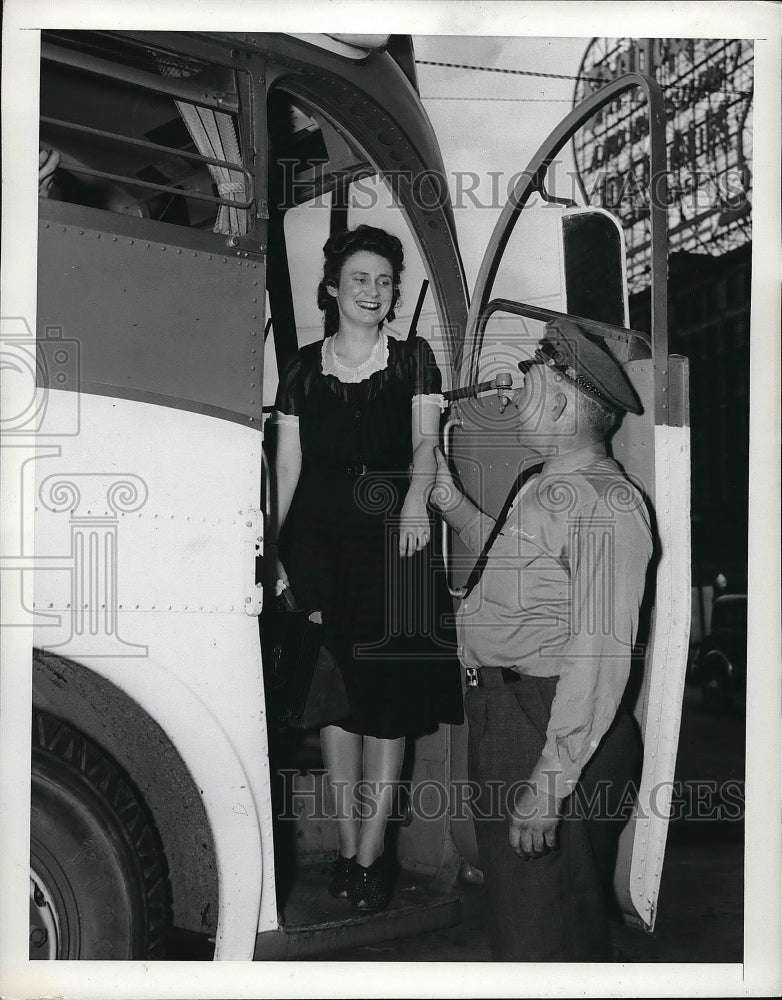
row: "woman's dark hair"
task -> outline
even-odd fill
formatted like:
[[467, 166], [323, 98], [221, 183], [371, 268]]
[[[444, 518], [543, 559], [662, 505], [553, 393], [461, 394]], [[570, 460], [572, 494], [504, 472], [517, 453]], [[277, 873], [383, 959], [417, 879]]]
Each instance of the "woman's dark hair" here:
[[393, 293], [391, 307], [386, 317], [390, 323], [395, 319], [395, 307], [399, 299], [401, 274], [404, 268], [402, 243], [397, 237], [381, 229], [362, 224], [353, 229], [340, 232], [330, 237], [323, 249], [325, 259], [323, 275], [317, 290], [317, 304], [324, 314], [324, 329], [326, 337], [335, 334], [339, 328], [339, 310], [336, 298], [329, 293], [328, 288], [338, 286], [343, 265], [351, 255], [365, 250], [387, 259], [392, 266], [393, 276]]

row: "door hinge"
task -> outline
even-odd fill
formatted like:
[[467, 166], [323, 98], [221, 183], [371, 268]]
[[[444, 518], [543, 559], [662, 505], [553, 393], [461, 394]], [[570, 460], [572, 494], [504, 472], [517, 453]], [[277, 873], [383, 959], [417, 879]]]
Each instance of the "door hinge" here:
[[228, 253], [240, 258], [248, 258], [256, 260], [260, 260], [265, 259], [267, 248], [267, 244], [262, 244], [252, 238], [245, 236], [232, 235], [226, 241]]

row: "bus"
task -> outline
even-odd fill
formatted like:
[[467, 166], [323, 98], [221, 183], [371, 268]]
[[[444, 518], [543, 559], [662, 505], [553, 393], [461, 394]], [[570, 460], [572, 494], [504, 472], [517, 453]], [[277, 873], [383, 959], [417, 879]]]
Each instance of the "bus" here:
[[[438, 805], [436, 793], [466, 778], [466, 727], [444, 726], [413, 745], [393, 827], [402, 874], [394, 903], [384, 914], [348, 915], [323, 893], [325, 866], [336, 854], [317, 733], [295, 737], [277, 732], [267, 707], [260, 627], [268, 469], [274, 445], [272, 412], [277, 373], [298, 347], [323, 337], [313, 299], [323, 244], [330, 233], [367, 221], [396, 233], [405, 245], [405, 300], [389, 333], [402, 338], [416, 331], [430, 342], [445, 380], [443, 442], [466, 487], [491, 514], [499, 511], [524, 465], [497, 404], [495, 385], [516, 368], [510, 358], [533, 345], [547, 320], [566, 313], [607, 342], [638, 391], [645, 413], [626, 418], [613, 442], [614, 454], [641, 487], [655, 513], [658, 548], [628, 696], [645, 739], [644, 771], [635, 814], [624, 833], [614, 884], [625, 919], [654, 928], [686, 663], [690, 603], [686, 362], [667, 353], [664, 199], [650, 203], [651, 330], [629, 330], [623, 234], [615, 219], [565, 189], [557, 155], [601, 108], [632, 90], [649, 102], [651, 176], [665, 177], [664, 115], [655, 81], [632, 73], [601, 88], [559, 122], [518, 179], [494, 231], [472, 296], [468, 293], [441, 153], [418, 92], [410, 37], [242, 33], [46, 30], [41, 33], [40, 145], [61, 157], [52, 188], [39, 204], [35, 400], [14, 429], [23, 515], [34, 523], [35, 555], [18, 552], [13, 598], [24, 604], [24, 582], [33, 572], [33, 692], [31, 745], [30, 958], [162, 959], [187, 938], [214, 960], [292, 959], [458, 922], [460, 878], [480, 876], [470, 815]], [[456, 603], [472, 564], [444, 528], [439, 543]], [[15, 350], [27, 357], [34, 333], [21, 329]]]

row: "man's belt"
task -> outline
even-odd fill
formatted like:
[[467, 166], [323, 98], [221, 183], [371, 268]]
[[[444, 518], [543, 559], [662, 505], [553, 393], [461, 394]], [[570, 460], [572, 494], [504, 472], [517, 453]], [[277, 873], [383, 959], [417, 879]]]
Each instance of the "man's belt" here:
[[467, 687], [501, 687], [506, 684], [515, 683], [521, 681], [521, 676], [515, 669], [500, 667], [483, 667], [477, 668], [469, 667], [465, 669]]

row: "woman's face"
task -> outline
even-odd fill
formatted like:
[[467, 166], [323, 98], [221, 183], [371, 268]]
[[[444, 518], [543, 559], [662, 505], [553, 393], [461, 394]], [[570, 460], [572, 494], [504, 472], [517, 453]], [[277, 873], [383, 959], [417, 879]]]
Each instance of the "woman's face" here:
[[328, 292], [337, 299], [341, 320], [346, 320], [364, 327], [376, 327], [387, 315], [393, 303], [393, 269], [391, 263], [383, 257], [370, 251], [358, 251], [347, 258], [342, 267], [338, 287], [328, 286]]

